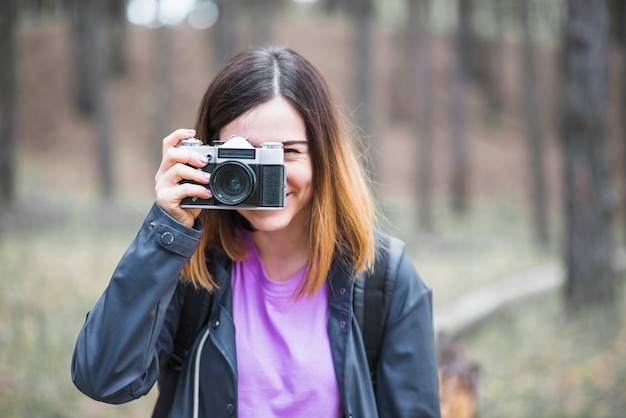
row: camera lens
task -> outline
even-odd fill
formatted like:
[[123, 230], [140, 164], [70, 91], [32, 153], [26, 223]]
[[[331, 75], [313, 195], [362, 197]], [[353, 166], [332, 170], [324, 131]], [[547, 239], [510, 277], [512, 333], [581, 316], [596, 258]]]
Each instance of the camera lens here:
[[255, 182], [255, 175], [249, 167], [239, 162], [234, 161], [221, 164], [214, 171], [211, 178], [211, 187], [214, 198], [225, 205], [236, 205], [242, 203], [251, 195], [254, 190]]

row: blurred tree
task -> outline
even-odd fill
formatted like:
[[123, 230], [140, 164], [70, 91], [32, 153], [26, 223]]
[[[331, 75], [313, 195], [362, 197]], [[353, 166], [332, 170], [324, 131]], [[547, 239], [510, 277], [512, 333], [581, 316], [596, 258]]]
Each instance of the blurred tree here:
[[37, 22], [40, 20], [43, 14], [43, 0], [17, 0], [17, 9], [18, 7], [17, 15], [19, 15], [21, 19], [30, 20]]
[[110, 0], [106, 3], [107, 13], [107, 24], [109, 56], [109, 71], [115, 76], [122, 75], [126, 73], [128, 69], [126, 46], [127, 45], [126, 38], [127, 19], [126, 18], [126, 0]]
[[626, 25], [624, 25], [624, 20], [626, 17], [626, 3], [622, 0], [610, 0], [609, 6], [610, 8], [610, 13], [611, 34], [616, 43], [623, 47], [626, 40]]
[[[156, 29], [155, 34], [154, 57], [155, 79], [155, 83], [153, 91], [154, 97], [153, 117], [154, 119], [154, 138], [164, 138], [171, 130], [170, 120], [171, 108], [172, 83], [173, 59], [173, 29], [166, 24]], [[160, 146], [152, 147], [154, 154], [153, 161], [158, 164], [162, 158], [162, 150]], [[157, 0], [157, 9], [161, 7], [161, 0]]]
[[504, 0], [492, 0], [491, 4], [493, 20], [493, 33], [490, 39], [485, 39], [489, 52], [484, 64], [486, 68], [485, 73], [487, 77], [483, 86], [484, 87], [487, 101], [487, 115], [489, 120], [498, 120], [504, 111], [503, 86], [503, 68], [502, 64], [504, 60], [503, 54], [505, 49], [503, 44], [504, 42], [504, 20], [505, 14], [504, 9]]
[[409, 20], [409, 30], [414, 52], [410, 53], [412, 68], [415, 70], [410, 73], [416, 80], [417, 91], [411, 91], [416, 95], [417, 111], [414, 126], [414, 131], [419, 144], [418, 154], [419, 162], [416, 183], [418, 188], [417, 193], [418, 223], [421, 229], [430, 232], [433, 228], [433, 157], [434, 89], [431, 29], [431, 0], [408, 0]]
[[[90, 115], [94, 112], [95, 93], [93, 90], [96, 86], [93, 80], [95, 74], [94, 70], [101, 71], [95, 66], [94, 54], [98, 36], [97, 31], [97, 21], [92, 24], [91, 19], [96, 19], [96, 16], [100, 15], [101, 10], [97, 8], [97, 0], [70, 0], [72, 9], [70, 14], [71, 20], [74, 71], [73, 78], [75, 103], [79, 112], [83, 115]], [[88, 16], [95, 13], [95, 16]]]
[[16, 54], [17, 0], [2, 0], [0, 7], [0, 55], [2, 59], [0, 63], [0, 150], [0, 206], [0, 211], [13, 203], [15, 196], [15, 159], [14, 134], [16, 103]]
[[451, 131], [452, 135], [451, 158], [451, 203], [454, 213], [461, 214], [467, 210], [468, 188], [467, 139], [466, 107], [468, 78], [470, 65], [470, 56], [471, 24], [470, 20], [473, 0], [457, 0], [458, 16], [455, 40], [453, 78], [451, 82]]
[[347, 0], [343, 1], [325, 0], [322, 6], [328, 13], [339, 11], [345, 12], [354, 25], [354, 58], [350, 57], [352, 63], [350, 67], [354, 69], [356, 112], [356, 121], [359, 128], [366, 137], [365, 148], [369, 150], [369, 158], [366, 162], [368, 171], [375, 182], [377, 176], [375, 168], [377, 164], [377, 152], [370, 138], [375, 138], [374, 130], [375, 130], [373, 103], [374, 81], [375, 74], [373, 58], [375, 14], [375, 7], [374, 0]]
[[73, 0], [73, 12], [72, 34], [74, 49], [75, 72], [74, 77], [76, 81], [75, 90], [79, 110], [83, 114], [93, 118], [95, 124], [98, 161], [101, 187], [101, 193], [104, 198], [110, 198], [113, 194], [113, 182], [108, 115], [107, 110], [104, 84], [106, 63], [104, 57], [101, 21], [106, 0]]
[[626, 208], [626, 185], [626, 5], [623, 1], [619, 1], [619, 12], [614, 14], [619, 17], [619, 22], [615, 26], [622, 28], [618, 35], [622, 58], [621, 83], [622, 88], [621, 93], [621, 107], [620, 112], [621, 126], [622, 162], [622, 180], [623, 184], [622, 201], [623, 208]]
[[614, 301], [616, 290], [616, 275], [613, 268], [614, 243], [612, 233], [612, 221], [614, 217], [616, 203], [610, 177], [610, 165], [607, 129], [608, 99], [608, 0], [567, 0], [567, 13], [563, 38], [561, 68], [562, 84], [560, 131], [562, 146], [564, 175], [565, 242], [566, 283], [564, 291], [567, 307], [574, 311], [590, 304], [606, 304]]
[[373, 122], [373, 102], [372, 93], [374, 89], [373, 41], [374, 31], [375, 9], [373, 0], [349, 0], [351, 16], [354, 16], [355, 28], [355, 47], [356, 59], [354, 68], [358, 69], [355, 73], [356, 89], [356, 100], [358, 105], [357, 116], [358, 123], [361, 129], [368, 135], [372, 135], [374, 127]]
[[354, 59], [350, 57], [352, 62], [351, 67], [355, 69], [354, 77], [355, 83], [356, 119], [361, 130], [368, 136], [372, 136], [374, 127], [373, 109], [374, 73], [373, 51], [374, 45], [374, 30], [376, 13], [374, 0], [323, 0], [322, 7], [327, 13], [344, 12], [354, 25]]
[[[620, 51], [622, 59], [621, 64], [621, 72], [620, 76], [621, 86], [621, 105], [619, 110], [621, 125], [622, 162], [621, 189], [622, 210], [626, 210], [626, 3], [622, 0], [611, 0], [610, 4], [611, 28], [612, 37]], [[626, 234], [626, 229], [623, 230]]]
[[390, 64], [392, 69], [389, 114], [392, 120], [400, 122], [413, 120], [415, 117], [415, 105], [417, 97], [416, 84], [416, 80], [414, 68], [416, 61], [417, 46], [416, 45], [417, 38], [416, 15], [417, 4], [421, 0], [405, 0], [403, 3], [406, 19], [398, 32], [393, 32], [392, 35], [396, 38], [394, 43], [398, 47], [393, 49], [393, 60]]
[[209, 31], [209, 36], [213, 39], [215, 61], [214, 65], [218, 67], [223, 64], [239, 50], [239, 45], [238, 16], [241, 4], [241, 0], [216, 0], [219, 11], [219, 17], [214, 26], [213, 30]]
[[534, 3], [530, 0], [520, 0], [520, 13], [522, 32], [522, 81], [521, 79], [526, 120], [526, 133], [528, 144], [530, 165], [532, 178], [532, 193], [535, 239], [539, 245], [545, 248], [549, 243], [549, 235], [545, 178], [544, 148], [543, 144], [544, 138], [541, 122], [541, 105], [538, 93], [534, 42], [532, 36], [531, 19], [531, 8]]
[[321, 0], [322, 8], [329, 14], [331, 14], [340, 10], [341, 10], [341, 4], [342, 0]]

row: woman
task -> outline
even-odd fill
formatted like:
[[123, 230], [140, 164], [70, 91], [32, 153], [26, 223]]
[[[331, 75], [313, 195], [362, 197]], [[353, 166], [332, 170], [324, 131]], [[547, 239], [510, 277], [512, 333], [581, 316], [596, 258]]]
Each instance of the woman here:
[[[385, 266], [395, 279], [382, 338], [375, 385], [371, 381], [361, 334], [351, 304], [356, 280], [373, 267], [377, 251], [372, 200], [363, 171], [322, 76], [307, 60], [289, 49], [273, 47], [246, 51], [232, 59], [214, 79], [201, 101], [195, 130], [179, 129], [163, 140], [163, 160], [156, 176], [156, 201], [138, 234], [113, 274], [110, 284], [89, 315], [78, 337], [72, 364], [72, 379], [79, 389], [92, 398], [111, 403], [127, 402], [148, 393], [163, 371], [159, 359], [171, 356], [184, 296], [182, 281], [213, 293], [209, 324], [199, 333], [184, 362], [176, 388], [170, 416], [255, 417], [439, 417], [438, 389], [431, 311], [431, 293], [402, 253], [397, 264]], [[285, 207], [280, 210], [231, 210], [184, 208], [180, 204], [185, 197], [211, 198], [210, 177], [202, 169], [208, 162], [201, 154], [177, 145], [183, 140], [194, 136], [206, 143], [244, 135], [255, 148], [264, 142], [279, 142], [283, 144], [286, 173]]]

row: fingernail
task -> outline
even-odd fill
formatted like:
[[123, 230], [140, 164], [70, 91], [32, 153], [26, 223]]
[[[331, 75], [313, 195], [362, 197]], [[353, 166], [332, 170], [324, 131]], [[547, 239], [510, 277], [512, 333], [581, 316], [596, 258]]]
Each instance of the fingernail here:
[[204, 176], [207, 180], [210, 180], [211, 175], [209, 174], [211, 173], [205, 173]]
[[[203, 164], [207, 164], [208, 162], [208, 158], [204, 156], [203, 155], [200, 159], [200, 162]], [[208, 173], [207, 174], [208, 176]]]
[[187, 133], [193, 136], [194, 134], [195, 136], [196, 131], [193, 129], [187, 129]]

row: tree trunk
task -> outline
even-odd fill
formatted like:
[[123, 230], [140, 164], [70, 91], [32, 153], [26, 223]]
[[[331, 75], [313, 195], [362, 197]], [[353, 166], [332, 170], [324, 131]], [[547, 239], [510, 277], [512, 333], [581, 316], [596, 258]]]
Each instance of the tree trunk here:
[[[621, 92], [622, 97], [621, 100], [621, 106], [622, 136], [622, 165], [623, 163], [622, 172], [623, 188], [626, 189], [626, 36], [625, 30], [626, 26], [626, 8], [620, 1], [621, 8], [620, 15], [621, 31], [619, 39], [621, 40], [622, 65], [621, 74], [622, 91]], [[623, 210], [626, 210], [626, 190], [623, 190]], [[626, 233], [626, 228], [624, 230]]]
[[113, 196], [113, 181], [108, 113], [105, 88], [104, 84], [106, 63], [104, 56], [102, 30], [100, 17], [104, 10], [104, 3], [100, 0], [78, 0], [74, 3], [75, 11], [74, 35], [77, 75], [78, 83], [76, 87], [81, 110], [94, 119], [97, 155], [102, 196], [107, 199]]
[[561, 67], [563, 84], [562, 88], [560, 129], [563, 148], [565, 226], [566, 238], [565, 244], [566, 284], [564, 293], [567, 307], [574, 311], [591, 304], [606, 304], [614, 300], [616, 291], [616, 275], [612, 267], [614, 248], [612, 232], [612, 222], [615, 211], [615, 197], [610, 178], [610, 165], [607, 128], [608, 88], [608, 23], [607, 0], [567, 0], [568, 14], [565, 25]]
[[467, 209], [468, 191], [468, 177], [466, 135], [467, 130], [466, 107], [469, 66], [469, 49], [468, 44], [470, 37], [470, 15], [470, 0], [458, 0], [458, 16], [459, 16], [455, 39], [455, 65], [453, 73], [451, 92], [452, 97], [451, 114], [452, 145], [451, 150], [451, 202], [453, 211], [458, 214], [464, 213]]
[[16, 105], [16, 37], [17, 7], [17, 0], [4, 0], [0, 8], [0, 55], [2, 59], [0, 63], [0, 183], [0, 212], [13, 204], [15, 197], [15, 163], [14, 132]]
[[389, 64], [392, 66], [390, 87], [389, 118], [394, 122], [404, 122], [413, 120], [414, 114], [416, 92], [415, 85], [415, 75], [413, 69], [415, 58], [416, 49], [415, 42], [415, 28], [412, 8], [415, 2], [414, 0], [407, 0], [408, 6], [408, 21], [403, 30], [398, 33], [394, 33], [396, 47], [393, 52], [393, 61]]
[[418, 224], [423, 231], [433, 231], [433, 142], [434, 93], [433, 66], [430, 19], [431, 0], [409, 0], [409, 22], [413, 48], [416, 52], [411, 54], [413, 70], [410, 74], [416, 79], [417, 91], [411, 92], [417, 96], [415, 100], [418, 110], [414, 128], [415, 135], [418, 140], [418, 154], [419, 163], [416, 183], [418, 187], [417, 199], [418, 215]]
[[541, 112], [537, 86], [535, 54], [530, 25], [530, 14], [531, 0], [522, 0], [520, 6], [520, 13], [522, 28], [522, 83], [524, 95], [524, 104], [526, 120], [526, 125], [530, 164], [532, 179], [532, 193], [535, 240], [542, 247], [547, 247], [549, 243], [549, 234], [547, 212], [547, 205], [545, 181], [543, 134], [541, 126]]
[[373, 31], [374, 21], [373, 10], [374, 6], [372, 0], [363, 0], [356, 3], [355, 15], [356, 27], [355, 33], [356, 69], [355, 73], [356, 77], [356, 93], [358, 109], [357, 113], [359, 126], [368, 135], [372, 135], [372, 120], [373, 112], [372, 93], [374, 85], [373, 80]]
[[126, 30], [127, 26], [126, 13], [126, 0], [111, 0], [107, 3], [108, 11], [107, 27], [108, 37], [108, 60], [110, 73], [114, 76], [124, 75], [128, 70], [126, 43]]
[[[621, 117], [621, 135], [622, 157], [621, 186], [622, 211], [623, 215], [626, 211], [626, 6], [622, 0], [611, 0], [612, 31], [613, 37], [621, 52], [621, 72], [620, 76], [621, 88], [621, 107], [619, 110]], [[626, 227], [623, 232], [626, 234]]]
[[[155, 33], [156, 41], [155, 49], [154, 53], [156, 80], [154, 88], [154, 113], [155, 139], [164, 138], [171, 130], [170, 121], [171, 105], [170, 107], [172, 88], [173, 52], [173, 32], [171, 28], [164, 26], [157, 29]], [[158, 168], [158, 164], [161, 160], [162, 156], [162, 150], [160, 146], [154, 146], [154, 153], [155, 169]]]
[[367, 169], [375, 183], [377, 178], [376, 166], [378, 166], [376, 157], [377, 146], [372, 140], [375, 136], [373, 132], [375, 128], [373, 107], [374, 75], [373, 49], [374, 27], [374, 5], [373, 0], [359, 0], [351, 2], [352, 14], [355, 20], [355, 52], [356, 56], [354, 61], [355, 75], [355, 88], [357, 108], [356, 112], [358, 125], [366, 137], [366, 141], [370, 144], [366, 148], [370, 151]]
[[489, 66], [489, 78], [485, 86], [487, 98], [487, 116], [489, 120], [494, 120], [498, 121], [504, 112], [503, 85], [503, 68], [502, 64], [503, 60], [504, 44], [504, 0], [493, 0], [493, 5], [494, 33], [492, 38], [489, 42], [490, 53], [486, 65]]

